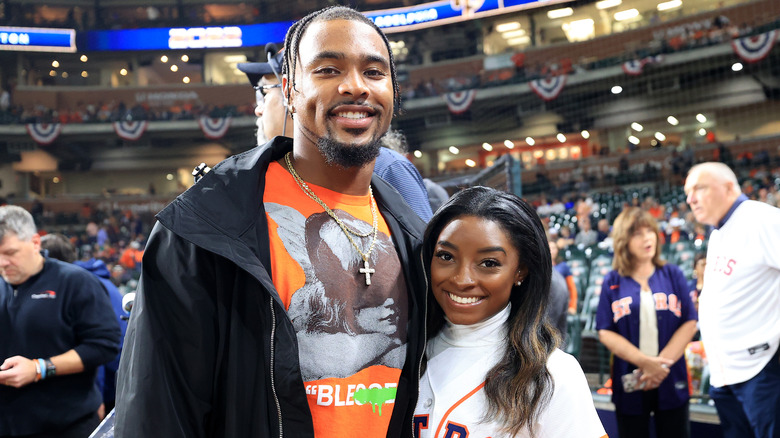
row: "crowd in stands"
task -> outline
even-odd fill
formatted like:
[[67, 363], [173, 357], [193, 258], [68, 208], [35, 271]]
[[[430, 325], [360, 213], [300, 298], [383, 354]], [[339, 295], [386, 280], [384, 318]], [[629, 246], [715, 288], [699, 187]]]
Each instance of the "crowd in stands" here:
[[[780, 27], [780, 19], [758, 26], [752, 26], [746, 23], [735, 25], [724, 14], [713, 18], [712, 24], [708, 29], [691, 26], [683, 32], [657, 37], [642, 47], [626, 51], [623, 55], [602, 59], [597, 59], [582, 57], [576, 61], [569, 58], [550, 60], [543, 64], [528, 65], [525, 61], [524, 52], [517, 52], [511, 57], [514, 67], [487, 71], [482, 71], [478, 74], [466, 75], [460, 72], [448, 78], [420, 80], [415, 83], [401, 82], [403, 96], [408, 99], [438, 96], [449, 92], [519, 83], [557, 76], [563, 74], [569, 75], [578, 74], [621, 64], [627, 61], [637, 60], [720, 44], [738, 38], [755, 34]], [[459, 68], [452, 68], [452, 72], [458, 72]]]
[[40, 104], [33, 107], [11, 106], [4, 110], [0, 110], [0, 124], [57, 123], [104, 123], [122, 121], [137, 121], [141, 120], [158, 121], [193, 120], [205, 115], [214, 118], [219, 118], [243, 116], [254, 116], [254, 107], [248, 104], [239, 106], [231, 105], [217, 106], [213, 105], [195, 104], [191, 102], [179, 102], [167, 107], [152, 107], [144, 103], [138, 103], [131, 106], [121, 102], [107, 102], [87, 103], [81, 102], [74, 108], [64, 108], [52, 109]]
[[45, 202], [35, 201], [29, 208], [40, 234], [44, 236], [50, 233], [60, 233], [76, 248], [78, 260], [86, 261], [93, 259], [102, 261], [110, 272], [111, 280], [123, 294], [134, 290], [139, 278], [144, 245], [154, 221], [153, 213], [136, 213], [130, 210], [115, 210], [111, 211], [94, 208], [91, 203], [85, 201], [79, 213], [67, 215], [54, 213], [46, 209]]

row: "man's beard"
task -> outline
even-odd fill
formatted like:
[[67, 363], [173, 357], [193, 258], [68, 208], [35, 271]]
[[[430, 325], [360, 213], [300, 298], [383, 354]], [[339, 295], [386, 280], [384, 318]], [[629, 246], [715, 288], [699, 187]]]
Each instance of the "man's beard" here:
[[380, 137], [372, 139], [369, 143], [362, 145], [349, 144], [336, 141], [329, 136], [319, 138], [318, 143], [318, 147], [329, 165], [337, 165], [344, 168], [362, 167], [376, 159], [379, 154], [382, 142]]

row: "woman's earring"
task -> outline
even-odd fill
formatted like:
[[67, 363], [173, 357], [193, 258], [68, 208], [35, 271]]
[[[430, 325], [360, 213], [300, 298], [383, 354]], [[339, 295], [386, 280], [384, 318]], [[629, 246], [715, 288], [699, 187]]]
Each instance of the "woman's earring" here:
[[522, 284], [523, 280], [518, 280], [520, 281], [517, 281], [516, 285], [519, 286]]

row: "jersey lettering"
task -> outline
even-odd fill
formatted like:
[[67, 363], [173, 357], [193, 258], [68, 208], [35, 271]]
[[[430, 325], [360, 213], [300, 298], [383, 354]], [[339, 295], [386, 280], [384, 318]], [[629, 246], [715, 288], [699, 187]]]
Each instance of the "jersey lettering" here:
[[735, 266], [737, 262], [733, 259], [729, 259], [724, 256], [716, 256], [713, 264], [707, 264], [706, 270], [711, 271], [715, 273], [720, 273], [729, 276], [733, 273]]
[[447, 422], [446, 432], [444, 438], [467, 438], [469, 434], [468, 429], [465, 425], [463, 425], [451, 422]]
[[657, 311], [660, 310], [667, 310], [668, 308], [667, 299], [667, 295], [664, 293], [660, 292], [658, 293], [654, 293], [653, 295], [655, 303], [655, 307]]
[[681, 305], [680, 301], [676, 295], [670, 294], [668, 297], [668, 310], [677, 317], [681, 317]]
[[662, 292], [657, 292], [653, 294], [653, 298], [655, 302], [655, 307], [656, 311], [661, 311], [668, 310], [676, 316], [681, 318], [681, 304], [677, 296], [673, 294], [668, 295]]
[[414, 438], [419, 438], [421, 430], [427, 430], [429, 422], [429, 417], [428, 413], [423, 415], [415, 415], [413, 419], [413, 434]]
[[632, 314], [629, 305], [633, 302], [632, 297], [625, 297], [618, 300], [613, 301], [611, 305], [613, 313], [613, 321], [615, 323], [625, 316]]

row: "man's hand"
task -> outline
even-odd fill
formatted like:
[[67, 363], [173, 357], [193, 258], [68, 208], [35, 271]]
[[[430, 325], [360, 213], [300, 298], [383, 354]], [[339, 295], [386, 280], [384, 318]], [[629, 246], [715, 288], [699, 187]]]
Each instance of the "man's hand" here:
[[656, 389], [669, 374], [669, 367], [674, 363], [670, 359], [659, 357], [648, 357], [644, 362], [641, 368], [643, 374], [639, 382], [645, 382], [644, 390], [649, 390]]
[[5, 360], [0, 367], [0, 384], [20, 388], [34, 382], [37, 374], [34, 362], [30, 359], [20, 356], [13, 356]]

